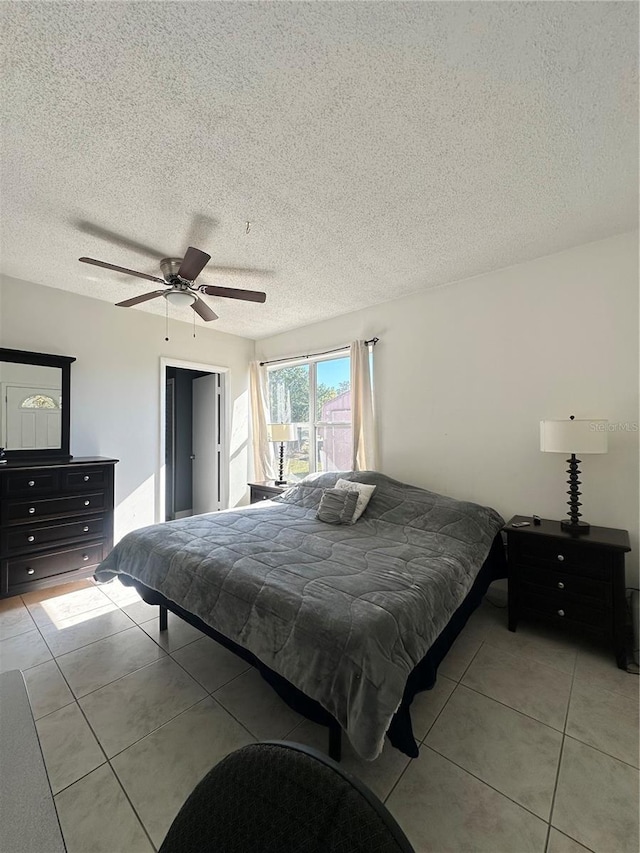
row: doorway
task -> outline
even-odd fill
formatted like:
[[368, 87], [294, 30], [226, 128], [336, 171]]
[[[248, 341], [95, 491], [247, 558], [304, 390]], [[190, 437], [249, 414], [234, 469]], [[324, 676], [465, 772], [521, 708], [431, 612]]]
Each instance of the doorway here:
[[224, 509], [227, 476], [224, 443], [225, 404], [224, 395], [226, 374], [212, 367], [175, 362], [170, 363], [163, 360], [163, 433], [162, 449], [164, 478], [161, 478], [161, 520], [168, 521]]

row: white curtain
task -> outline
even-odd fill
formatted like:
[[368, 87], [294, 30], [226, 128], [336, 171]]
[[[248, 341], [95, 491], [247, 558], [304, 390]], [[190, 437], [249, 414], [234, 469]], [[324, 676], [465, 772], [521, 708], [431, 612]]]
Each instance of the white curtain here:
[[257, 482], [265, 481], [274, 479], [272, 448], [268, 438], [267, 425], [269, 421], [269, 410], [267, 376], [267, 369], [256, 361], [250, 363], [250, 399], [253, 443], [254, 477]]
[[353, 471], [370, 470], [377, 470], [377, 443], [375, 423], [373, 395], [370, 366], [370, 354], [369, 347], [364, 341], [356, 340], [351, 345], [351, 399], [353, 442], [352, 467]]

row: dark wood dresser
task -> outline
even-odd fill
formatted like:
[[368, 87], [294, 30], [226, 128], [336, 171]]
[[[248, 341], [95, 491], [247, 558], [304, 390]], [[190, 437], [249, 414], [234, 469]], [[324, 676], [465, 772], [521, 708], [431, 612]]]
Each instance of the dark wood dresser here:
[[[515, 631], [520, 617], [540, 619], [559, 626], [573, 627], [601, 639], [613, 649], [619, 667], [625, 669], [627, 664], [625, 641], [625, 553], [631, 550], [628, 532], [624, 530], [592, 526], [588, 533], [577, 535], [563, 530], [559, 521], [543, 519], [535, 526], [531, 517], [515, 516], [506, 526], [508, 560], [509, 630]], [[513, 527], [523, 522], [529, 522], [528, 526]]]
[[118, 460], [98, 457], [77, 458], [60, 461], [11, 460], [0, 466], [0, 598], [25, 593], [31, 590], [89, 576], [113, 546], [114, 466]]
[[290, 486], [286, 485], [275, 485], [274, 481], [264, 481], [260, 482], [249, 483], [250, 491], [250, 502], [251, 504], [265, 500], [268, 500], [282, 493]]

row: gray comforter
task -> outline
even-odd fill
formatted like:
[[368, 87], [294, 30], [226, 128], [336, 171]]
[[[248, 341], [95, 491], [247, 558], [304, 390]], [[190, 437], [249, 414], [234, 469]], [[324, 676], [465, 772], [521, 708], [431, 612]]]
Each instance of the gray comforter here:
[[[203, 515], [140, 529], [123, 538], [96, 571], [96, 580], [105, 581], [120, 573], [130, 575], [192, 613], [219, 632], [254, 653], [264, 663], [323, 706], [338, 720], [359, 755], [371, 760], [380, 753], [387, 728], [402, 699], [408, 675], [420, 661], [469, 590], [504, 520], [494, 510], [406, 485], [375, 472], [314, 474], [275, 499], [240, 509]], [[323, 489], [332, 487], [340, 476], [377, 486], [364, 515], [353, 525], [328, 525], [315, 518]]]

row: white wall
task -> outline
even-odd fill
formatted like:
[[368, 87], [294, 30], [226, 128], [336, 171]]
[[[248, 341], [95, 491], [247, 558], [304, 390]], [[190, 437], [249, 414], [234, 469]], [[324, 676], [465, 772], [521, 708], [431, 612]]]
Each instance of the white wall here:
[[247, 501], [248, 462], [248, 364], [254, 353], [254, 341], [217, 332], [199, 324], [195, 341], [190, 323], [170, 321], [169, 342], [165, 342], [165, 319], [134, 309], [124, 310], [102, 301], [5, 277], [0, 280], [0, 337], [3, 347], [74, 356], [78, 360], [71, 365], [71, 453], [75, 456], [109, 456], [121, 460], [116, 467], [116, 539], [135, 528], [153, 523], [161, 518], [159, 483], [160, 402], [160, 356], [229, 368], [231, 422], [230, 507]]
[[[566, 468], [564, 456], [539, 452], [539, 420], [546, 418], [606, 418], [613, 422], [638, 424], [638, 233], [623, 235], [335, 318], [256, 342], [256, 356], [267, 359], [311, 353], [378, 335], [374, 364], [382, 471], [393, 477], [446, 494], [491, 505], [507, 519], [517, 513], [561, 519], [566, 513]], [[608, 455], [583, 457], [583, 516], [592, 524], [629, 529], [634, 552], [627, 556], [628, 576], [637, 585], [638, 549], [638, 432], [610, 432]]]

